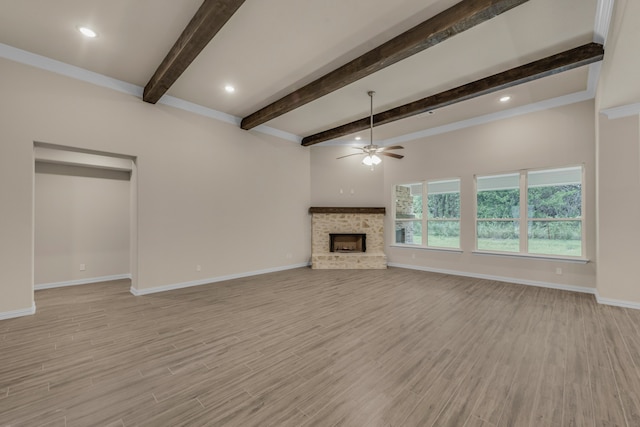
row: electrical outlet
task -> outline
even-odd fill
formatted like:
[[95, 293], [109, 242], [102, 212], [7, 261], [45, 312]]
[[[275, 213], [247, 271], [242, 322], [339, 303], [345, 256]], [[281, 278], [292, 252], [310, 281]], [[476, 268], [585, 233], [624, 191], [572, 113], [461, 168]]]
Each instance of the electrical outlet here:
[[86, 265], [84, 264], [80, 264], [80, 271], [85, 271], [86, 269]]
[[287, 259], [291, 259], [292, 258], [292, 254], [291, 253], [287, 253], [286, 256]]
[[556, 270], [555, 269], [557, 275], [561, 275], [563, 274], [562, 269], [563, 268], [557, 267]]
[[201, 265], [196, 265], [196, 271], [199, 271], [197, 272], [201, 271]]

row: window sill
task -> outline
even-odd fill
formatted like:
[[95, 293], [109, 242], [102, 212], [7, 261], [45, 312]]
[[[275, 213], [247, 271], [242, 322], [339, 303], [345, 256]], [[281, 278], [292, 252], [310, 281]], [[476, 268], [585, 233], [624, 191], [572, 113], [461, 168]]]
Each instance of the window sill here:
[[419, 245], [403, 244], [391, 244], [390, 247], [409, 249], [423, 250], [427, 251], [442, 252], [456, 253], [460, 254], [464, 251], [460, 249], [451, 248], [437, 247], [428, 247]]
[[490, 256], [517, 258], [536, 259], [550, 261], [554, 261], [571, 263], [586, 264], [590, 262], [590, 260], [586, 258], [567, 257], [548, 255], [544, 255], [526, 254], [518, 253], [496, 252], [475, 250], [471, 252], [473, 255]]

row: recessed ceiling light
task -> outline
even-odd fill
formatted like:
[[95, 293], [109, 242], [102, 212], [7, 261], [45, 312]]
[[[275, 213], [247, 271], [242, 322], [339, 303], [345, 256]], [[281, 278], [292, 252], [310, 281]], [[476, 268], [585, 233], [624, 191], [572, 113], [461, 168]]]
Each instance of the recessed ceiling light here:
[[94, 38], [97, 37], [97, 33], [93, 30], [87, 27], [83, 26], [79, 26], [78, 29], [83, 35], [90, 38]]
[[506, 95], [507, 96], [502, 96], [499, 100], [504, 103], [504, 102], [508, 102], [511, 98], [510, 96]]
[[356, 140], [358, 141], [362, 139], [362, 137], [360, 136], [356, 136], [355, 139]]
[[226, 85], [225, 87], [225, 91], [228, 93], [232, 93], [235, 92], [235, 87], [231, 85]]

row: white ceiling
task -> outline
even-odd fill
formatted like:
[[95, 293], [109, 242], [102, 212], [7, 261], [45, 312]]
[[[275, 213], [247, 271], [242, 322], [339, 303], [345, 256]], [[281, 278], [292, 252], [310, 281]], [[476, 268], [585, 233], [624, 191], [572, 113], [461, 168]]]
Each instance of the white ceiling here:
[[[247, 0], [167, 93], [171, 96], [238, 117], [246, 116], [455, 4], [458, 0]], [[369, 115], [368, 90], [375, 90], [374, 110], [378, 112], [593, 41], [599, 3], [607, 0], [530, 0], [522, 5], [433, 47], [269, 122], [267, 126], [302, 137]], [[200, 5], [201, 0], [0, 0], [0, 43], [40, 55], [139, 86], [144, 86]], [[422, 115], [375, 128], [375, 140], [385, 140], [537, 103], [587, 91], [588, 67], [577, 69], [508, 89], [513, 100], [507, 105], [496, 102], [500, 94], [487, 95], [437, 110], [433, 115]], [[88, 26], [99, 32], [97, 39], [85, 39], [75, 29], [80, 25]], [[233, 94], [224, 92], [225, 84], [234, 84], [238, 90]], [[342, 139], [352, 140], [354, 135]]]

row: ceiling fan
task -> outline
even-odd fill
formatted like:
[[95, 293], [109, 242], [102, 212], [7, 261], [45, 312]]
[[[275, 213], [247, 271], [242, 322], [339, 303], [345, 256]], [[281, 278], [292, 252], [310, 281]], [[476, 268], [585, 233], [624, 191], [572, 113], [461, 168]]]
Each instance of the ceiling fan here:
[[390, 152], [390, 150], [403, 149], [404, 147], [397, 145], [393, 146], [381, 147], [373, 144], [373, 99], [374, 91], [369, 91], [368, 94], [370, 98], [370, 141], [368, 145], [361, 147], [351, 147], [363, 151], [361, 152], [347, 155], [336, 158], [339, 159], [356, 155], [366, 155], [362, 162], [365, 165], [370, 166], [373, 171], [374, 166], [381, 163], [381, 158], [377, 155], [382, 155], [398, 159], [401, 159], [405, 156]]

